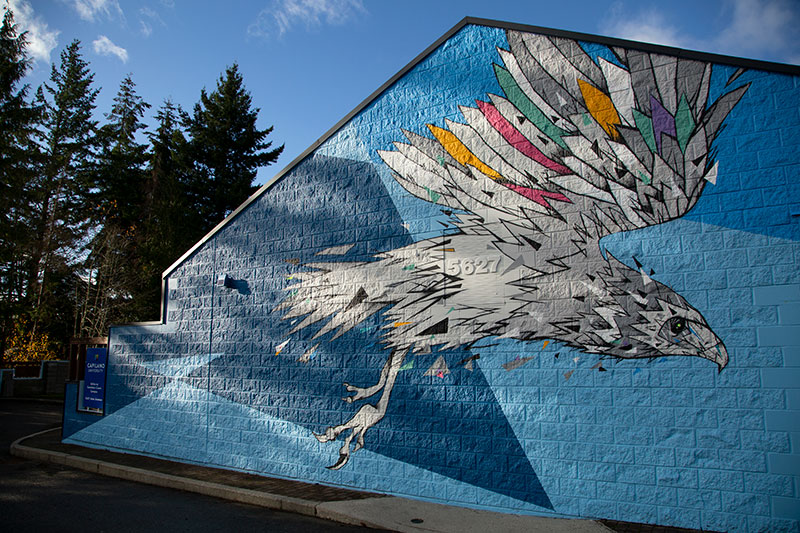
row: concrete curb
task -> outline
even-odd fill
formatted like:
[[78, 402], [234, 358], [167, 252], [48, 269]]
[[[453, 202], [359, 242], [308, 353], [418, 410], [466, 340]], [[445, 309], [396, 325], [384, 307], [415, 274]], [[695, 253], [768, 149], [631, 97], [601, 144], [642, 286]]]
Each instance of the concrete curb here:
[[510, 514], [458, 507], [395, 496], [326, 502], [302, 499], [162, 473], [23, 445], [24, 440], [62, 428], [53, 428], [18, 439], [10, 447], [11, 455], [47, 463], [62, 465], [102, 475], [145, 484], [186, 491], [236, 502], [305, 515], [346, 524], [410, 533], [435, 532], [493, 531], [498, 532], [606, 533], [613, 531], [597, 521]]
[[253, 505], [311, 516], [318, 516], [316, 509], [320, 502], [306, 500], [199, 480], [166, 474], [53, 451], [25, 446], [21, 442], [29, 438], [60, 429], [54, 428], [23, 437], [11, 444], [10, 455], [42, 462], [66, 466], [102, 475], [161, 487], [181, 490]]

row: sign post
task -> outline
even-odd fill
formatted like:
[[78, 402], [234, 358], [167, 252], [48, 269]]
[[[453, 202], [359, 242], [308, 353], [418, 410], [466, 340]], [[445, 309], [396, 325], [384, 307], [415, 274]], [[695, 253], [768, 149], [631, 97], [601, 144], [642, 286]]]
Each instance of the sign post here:
[[83, 395], [83, 407], [87, 411], [103, 413], [104, 405], [104, 392], [107, 361], [107, 348], [88, 348], [86, 352], [84, 380]]

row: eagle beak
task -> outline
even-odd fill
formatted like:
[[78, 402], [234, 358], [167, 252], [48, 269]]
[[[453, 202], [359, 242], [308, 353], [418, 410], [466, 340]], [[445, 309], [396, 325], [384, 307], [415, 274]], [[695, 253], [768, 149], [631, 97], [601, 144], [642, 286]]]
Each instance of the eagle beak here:
[[709, 359], [718, 365], [718, 371], [721, 372], [723, 368], [727, 365], [728, 361], [728, 354], [724, 344], [720, 341], [706, 353], [710, 356]]
[[699, 356], [714, 362], [718, 367], [719, 373], [727, 365], [729, 360], [727, 351], [721, 339], [709, 328], [704, 326], [700, 326], [695, 324], [689, 330], [693, 336], [698, 339], [694, 342], [694, 347], [699, 350]]

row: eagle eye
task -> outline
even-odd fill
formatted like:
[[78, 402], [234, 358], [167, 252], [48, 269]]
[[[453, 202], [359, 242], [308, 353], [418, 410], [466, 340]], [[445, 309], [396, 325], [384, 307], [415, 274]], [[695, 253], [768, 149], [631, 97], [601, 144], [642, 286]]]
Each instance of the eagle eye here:
[[673, 317], [668, 321], [668, 325], [670, 329], [670, 332], [674, 335], [680, 335], [686, 328], [686, 321], [681, 317]]

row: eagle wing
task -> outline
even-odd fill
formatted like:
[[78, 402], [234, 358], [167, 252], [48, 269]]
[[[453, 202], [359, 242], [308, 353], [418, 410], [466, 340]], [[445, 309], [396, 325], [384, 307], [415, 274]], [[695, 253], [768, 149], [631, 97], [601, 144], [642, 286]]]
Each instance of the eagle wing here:
[[[597, 240], [608, 234], [651, 226], [681, 217], [695, 205], [707, 182], [715, 182], [717, 170], [711, 147], [726, 117], [747, 90], [748, 84], [728, 91], [708, 106], [712, 64], [700, 61], [614, 47], [610, 59], [592, 58], [575, 40], [510, 31], [506, 32], [510, 50], [497, 49], [504, 63], [493, 67], [503, 95], [489, 94], [486, 101], [477, 101], [477, 107], [460, 107], [465, 122], [445, 121], [446, 128], [428, 125], [431, 137], [404, 131], [409, 143], [395, 142], [395, 149], [378, 153], [393, 172], [398, 183], [414, 196], [459, 211], [459, 226], [466, 233], [490, 231], [501, 240], [531, 231], [545, 234], [564, 223], [583, 240]], [[741, 74], [741, 70], [729, 79], [728, 85]]]

